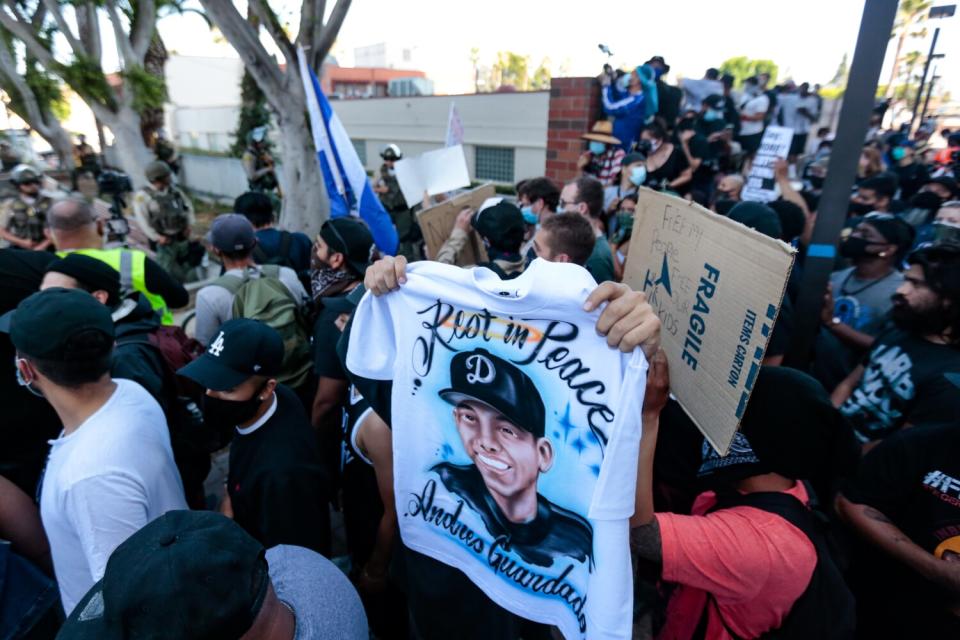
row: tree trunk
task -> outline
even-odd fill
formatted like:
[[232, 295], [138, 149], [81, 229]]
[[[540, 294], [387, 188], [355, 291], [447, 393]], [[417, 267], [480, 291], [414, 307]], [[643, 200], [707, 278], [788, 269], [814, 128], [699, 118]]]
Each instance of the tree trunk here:
[[277, 115], [277, 124], [281, 141], [278, 157], [283, 160], [279, 168], [282, 173], [283, 205], [280, 219], [281, 227], [294, 231], [302, 231], [312, 238], [318, 233], [322, 224], [329, 217], [329, 204], [305, 113], [295, 107]]
[[146, 186], [146, 179], [144, 173], [146, 166], [153, 158], [153, 154], [144, 142], [141, 133], [140, 116], [130, 107], [123, 108], [118, 112], [112, 112], [98, 107], [94, 109], [103, 125], [110, 129], [114, 137], [114, 142], [112, 150], [112, 158], [124, 172], [128, 174], [135, 190]]
[[[168, 52], [158, 30], [154, 33], [145, 57], [143, 66], [146, 71], [161, 81], [165, 81], [165, 65], [169, 56]], [[154, 143], [156, 134], [164, 125], [164, 108], [160, 106], [145, 109], [141, 115], [141, 133], [145, 144], [151, 147]]]
[[59, 158], [61, 168], [68, 169], [72, 169], [74, 165], [73, 158], [73, 145], [69, 134], [51, 114], [50, 119], [50, 123], [46, 125], [47, 133], [40, 133], [51, 146]]

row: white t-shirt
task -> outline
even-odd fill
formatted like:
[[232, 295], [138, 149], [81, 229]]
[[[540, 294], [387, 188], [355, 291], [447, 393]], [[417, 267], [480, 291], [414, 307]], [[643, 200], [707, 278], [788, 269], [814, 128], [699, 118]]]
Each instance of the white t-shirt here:
[[803, 98], [799, 93], [781, 94], [778, 100], [783, 125], [793, 130], [795, 134], [803, 135], [809, 133], [812, 123], [808, 118], [798, 112], [802, 108], [812, 115], [816, 114], [818, 104], [815, 95], [809, 94]]
[[460, 569], [495, 602], [522, 617], [558, 626], [567, 638], [629, 638], [632, 616], [632, 586], [627, 520], [632, 514], [647, 362], [639, 349], [628, 355], [609, 347], [594, 327], [600, 311], [585, 313], [581, 306], [597, 284], [583, 267], [536, 260], [518, 278], [502, 281], [488, 268], [464, 269], [425, 261], [409, 266], [407, 281], [400, 290], [380, 297], [365, 295], [355, 314], [346, 366], [355, 374], [372, 379], [393, 380], [392, 408], [395, 491], [401, 536], [406, 546]]
[[[754, 97], [746, 96], [742, 99], [740, 109], [742, 115], [746, 115], [755, 116], [761, 114], [766, 114], [769, 108], [769, 97], [762, 93]], [[740, 135], [745, 136], [759, 134], [764, 130], [765, 126], [764, 120], [760, 119], [755, 121], [751, 121], [741, 120], [741, 126]]]
[[168, 511], [187, 509], [180, 477], [174, 462], [166, 420], [158, 403], [138, 383], [118, 378], [116, 390], [107, 402], [72, 433], [50, 441], [51, 449], [43, 476], [40, 505], [41, 517], [49, 542], [64, 610], [68, 615], [93, 584], [103, 576], [107, 560], [115, 548], [143, 526]]

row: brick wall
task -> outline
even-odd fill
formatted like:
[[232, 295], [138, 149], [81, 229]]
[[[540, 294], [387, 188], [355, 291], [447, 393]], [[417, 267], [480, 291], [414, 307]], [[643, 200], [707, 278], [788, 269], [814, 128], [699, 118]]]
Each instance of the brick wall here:
[[553, 78], [551, 82], [548, 122], [546, 166], [546, 176], [561, 184], [575, 178], [578, 172], [576, 163], [579, 156], [585, 149], [585, 143], [579, 137], [589, 130], [601, 112], [599, 83], [592, 77], [572, 77], [568, 78]]

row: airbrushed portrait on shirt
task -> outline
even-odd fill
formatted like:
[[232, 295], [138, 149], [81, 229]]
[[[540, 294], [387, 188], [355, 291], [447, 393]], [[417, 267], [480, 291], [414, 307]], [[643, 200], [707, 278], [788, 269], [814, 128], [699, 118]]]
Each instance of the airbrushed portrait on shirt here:
[[[597, 439], [586, 424], [574, 424], [570, 389], [556, 377], [543, 376], [536, 383], [523, 368], [480, 347], [454, 353], [447, 366], [433, 368], [440, 384], [433, 397], [443, 405], [445, 443], [438, 448], [440, 460], [430, 465], [429, 471], [437, 475], [443, 488], [479, 516], [489, 536], [528, 564], [551, 568], [557, 558], [593, 565], [592, 527], [585, 517], [603, 454]], [[552, 395], [563, 399], [559, 407], [548, 402]], [[525, 368], [534, 373], [535, 363]]]

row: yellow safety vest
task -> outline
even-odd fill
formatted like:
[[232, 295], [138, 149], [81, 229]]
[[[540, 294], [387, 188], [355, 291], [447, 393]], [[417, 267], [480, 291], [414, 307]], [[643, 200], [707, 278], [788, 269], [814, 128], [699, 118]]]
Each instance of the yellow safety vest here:
[[72, 252], [88, 256], [106, 263], [120, 273], [121, 294], [126, 295], [135, 290], [143, 294], [150, 303], [152, 308], [161, 314], [161, 322], [165, 325], [174, 325], [174, 318], [165, 301], [161, 296], [148, 290], [145, 281], [145, 266], [146, 254], [140, 250], [119, 248], [109, 249], [98, 249], [87, 248], [74, 250], [57, 252], [60, 258]]

